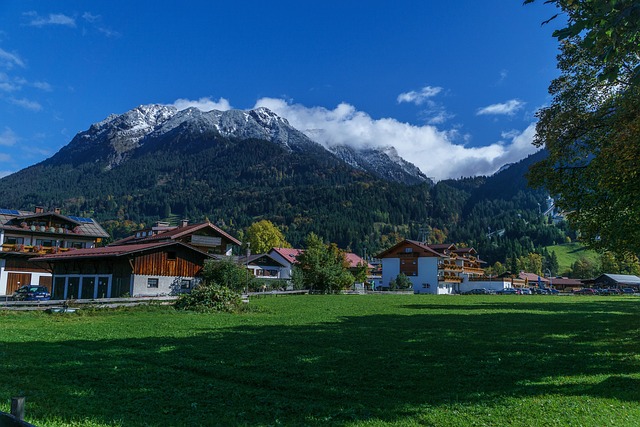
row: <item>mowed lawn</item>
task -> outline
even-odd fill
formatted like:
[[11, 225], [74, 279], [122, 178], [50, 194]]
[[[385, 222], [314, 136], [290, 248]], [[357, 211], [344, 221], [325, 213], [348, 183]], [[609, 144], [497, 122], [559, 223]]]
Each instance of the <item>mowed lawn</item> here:
[[27, 420], [39, 426], [111, 426], [310, 425], [367, 426], [392, 425], [474, 426], [640, 426], [640, 297], [344, 295], [340, 296], [300, 296], [252, 298], [250, 312], [233, 315], [176, 312], [168, 306], [62, 315], [0, 312], [0, 410], [8, 411], [11, 396], [27, 396]]

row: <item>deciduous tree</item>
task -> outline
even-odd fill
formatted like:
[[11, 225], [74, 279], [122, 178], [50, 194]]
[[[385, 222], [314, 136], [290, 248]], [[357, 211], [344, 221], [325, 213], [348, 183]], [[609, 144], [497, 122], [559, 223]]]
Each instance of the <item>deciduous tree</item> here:
[[[537, 134], [534, 143], [547, 149], [549, 157], [532, 167], [529, 177], [532, 184], [546, 187], [556, 198], [557, 206], [565, 211], [571, 224], [580, 231], [583, 240], [596, 249], [609, 250], [618, 254], [640, 253], [640, 190], [638, 168], [640, 157], [640, 4], [633, 0], [551, 0], [567, 18], [567, 26], [553, 33], [562, 45], [557, 65], [562, 74], [550, 84], [549, 92], [553, 97], [551, 104], [538, 112]], [[524, 0], [527, 4], [536, 0]]]
[[246, 232], [246, 238], [249, 243], [253, 253], [267, 253], [271, 248], [276, 247], [290, 248], [291, 246], [286, 240], [284, 236], [277, 226], [275, 226], [270, 220], [261, 220], [250, 225]]

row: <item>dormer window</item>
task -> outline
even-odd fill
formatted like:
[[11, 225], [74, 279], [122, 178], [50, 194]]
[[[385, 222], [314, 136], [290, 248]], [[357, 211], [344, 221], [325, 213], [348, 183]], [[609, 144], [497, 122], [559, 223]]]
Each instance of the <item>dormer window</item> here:
[[411, 247], [407, 247], [406, 249], [405, 247], [405, 253], [412, 253], [412, 249]]

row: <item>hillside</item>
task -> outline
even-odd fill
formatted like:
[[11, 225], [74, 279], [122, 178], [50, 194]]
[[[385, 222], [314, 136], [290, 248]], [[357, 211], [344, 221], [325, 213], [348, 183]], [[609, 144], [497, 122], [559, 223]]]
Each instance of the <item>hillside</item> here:
[[[539, 156], [534, 155], [501, 171], [494, 176], [442, 181], [434, 185], [416, 167], [401, 159], [391, 147], [378, 152], [343, 150], [341, 158], [313, 141], [268, 110], [217, 112], [203, 113], [193, 109], [177, 111], [159, 105], [138, 108], [119, 116], [111, 116], [83, 131], [51, 158], [0, 180], [0, 207], [29, 209], [35, 206], [59, 207], [67, 214], [96, 217], [116, 238], [159, 219], [186, 218], [196, 222], [207, 219], [236, 234], [257, 220], [269, 219], [281, 228], [289, 242], [298, 247], [310, 231], [357, 253], [375, 253], [404, 238], [459, 242], [476, 247], [484, 259], [491, 262], [525, 254], [538, 248], [564, 241], [567, 231], [550, 225], [540, 214], [538, 206], [543, 203], [547, 194], [526, 188], [524, 173]], [[503, 230], [500, 234], [489, 235], [492, 230]]]
[[559, 266], [558, 271], [559, 275], [565, 275], [569, 271], [574, 263], [581, 258], [586, 258], [596, 264], [599, 259], [598, 253], [585, 247], [580, 243], [575, 242], [566, 244], [552, 245], [545, 248], [550, 252], [548, 253], [555, 252], [557, 257]]

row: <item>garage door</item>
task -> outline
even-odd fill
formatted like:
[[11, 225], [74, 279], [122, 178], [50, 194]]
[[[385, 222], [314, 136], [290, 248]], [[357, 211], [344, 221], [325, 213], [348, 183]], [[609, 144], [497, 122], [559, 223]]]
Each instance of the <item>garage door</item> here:
[[31, 285], [31, 273], [8, 273], [7, 280], [7, 285], [6, 294], [9, 295], [13, 294], [20, 286], [25, 285]]

